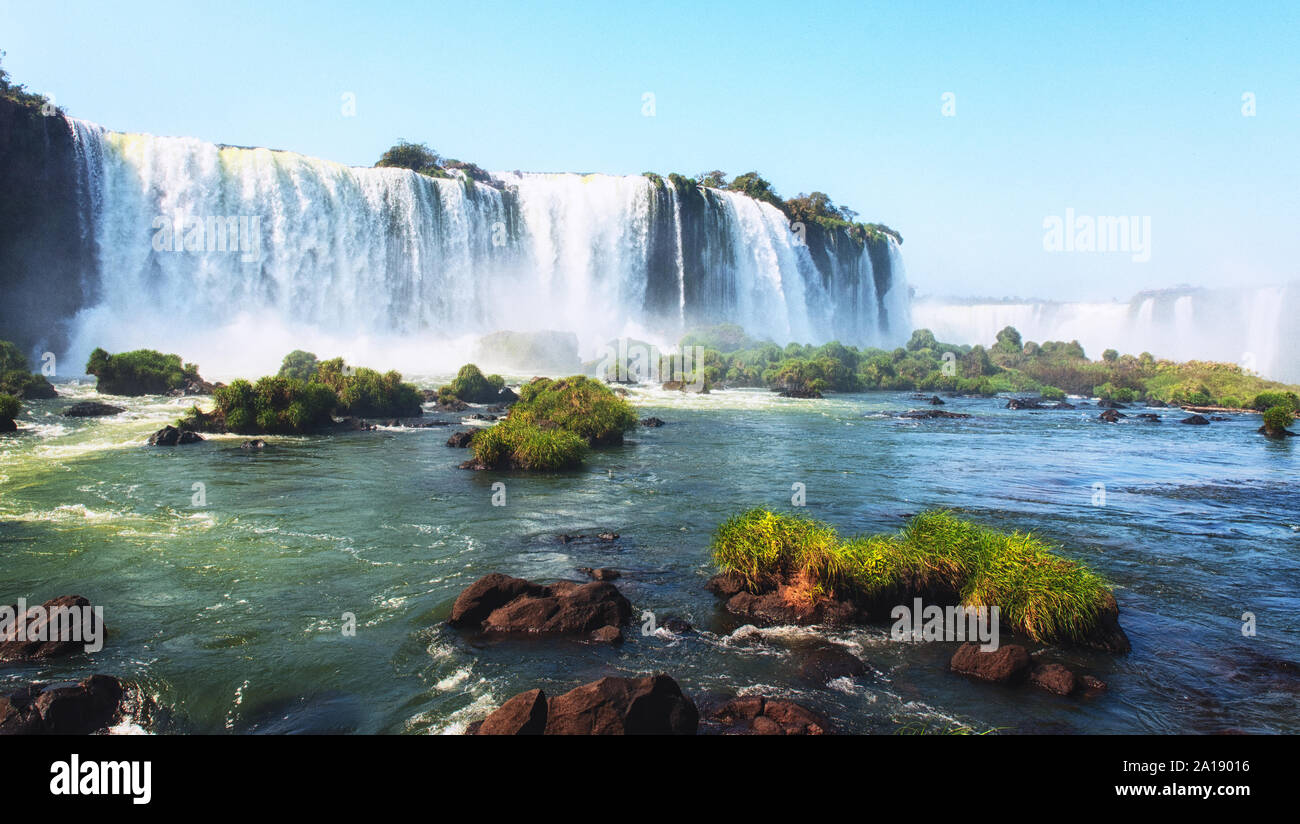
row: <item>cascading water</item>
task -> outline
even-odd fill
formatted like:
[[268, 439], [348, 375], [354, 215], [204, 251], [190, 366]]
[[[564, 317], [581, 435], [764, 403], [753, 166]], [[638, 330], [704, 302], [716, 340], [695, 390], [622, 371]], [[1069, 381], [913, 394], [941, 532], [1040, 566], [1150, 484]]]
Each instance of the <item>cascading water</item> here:
[[1128, 302], [1068, 303], [1017, 301], [970, 301], [923, 299], [911, 304], [912, 320], [917, 328], [929, 328], [940, 341], [991, 346], [999, 329], [1013, 325], [1025, 340], [1078, 340], [1090, 357], [1097, 358], [1108, 348], [1135, 355], [1144, 352], [1176, 360], [1214, 360], [1238, 364], [1265, 377], [1286, 382], [1300, 382], [1300, 358], [1294, 349], [1283, 345], [1288, 336], [1283, 324], [1300, 316], [1300, 284], [1236, 289], [1180, 289], [1141, 293]]
[[270, 371], [288, 349], [303, 348], [418, 373], [462, 363], [473, 337], [500, 329], [573, 331], [587, 353], [614, 336], [631, 335], [666, 345], [694, 326], [728, 321], [778, 343], [840, 341], [861, 345], [895, 345], [908, 334], [907, 299], [896, 248], [871, 250], [840, 233], [823, 233], [816, 244], [802, 244], [779, 209], [737, 193], [695, 188], [684, 190], [641, 176], [499, 173], [500, 186], [421, 176], [405, 170], [349, 167], [288, 152], [220, 146], [196, 140], [116, 133], [86, 122], [71, 121], [86, 192], [98, 292], [74, 321], [70, 356], [82, 360], [95, 345], [115, 351], [144, 346], [180, 352], [215, 376]]

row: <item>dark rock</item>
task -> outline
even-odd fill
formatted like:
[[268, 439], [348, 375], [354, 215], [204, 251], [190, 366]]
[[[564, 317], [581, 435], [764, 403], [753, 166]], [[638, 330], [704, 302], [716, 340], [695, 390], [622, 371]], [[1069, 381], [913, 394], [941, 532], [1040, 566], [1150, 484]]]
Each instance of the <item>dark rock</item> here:
[[472, 441], [475, 432], [471, 430], [461, 430], [453, 433], [446, 442], [447, 447], [464, 448], [468, 448]]
[[124, 408], [94, 401], [78, 402], [67, 408], [62, 414], [67, 417], [98, 417], [115, 415], [125, 411]]
[[896, 417], [911, 419], [964, 419], [972, 417], [969, 413], [957, 413], [934, 409], [928, 410], [911, 410], [901, 413], [897, 413]]
[[110, 726], [121, 713], [124, 688], [118, 679], [105, 675], [93, 675], [77, 683], [68, 682], [41, 686], [27, 686], [0, 697], [0, 735], [22, 734], [87, 735]]
[[1078, 683], [1075, 673], [1059, 663], [1048, 663], [1034, 666], [1029, 675], [1030, 682], [1036, 686], [1058, 695], [1067, 696], [1074, 692]]
[[1016, 410], [1035, 410], [1043, 408], [1041, 403], [1036, 399], [1011, 398], [1007, 403], [1005, 408]]
[[1106, 593], [1106, 603], [1099, 612], [1095, 623], [1086, 637], [1079, 641], [1077, 645], [1092, 648], [1115, 654], [1126, 654], [1131, 651], [1131, 643], [1118, 621], [1119, 608], [1113, 594]]
[[252, 439], [242, 443], [240, 448], [252, 450], [257, 449], [264, 449], [267, 445], [265, 441], [260, 439]]
[[12, 432], [17, 431], [17, 426], [14, 419], [5, 417], [0, 417], [0, 432]]
[[809, 389], [790, 387], [779, 389], [778, 395], [782, 397], [809, 399], [819, 399], [823, 397], [822, 393], [818, 391]]
[[453, 397], [445, 401], [440, 401], [435, 404], [436, 411], [449, 412], [460, 412], [470, 408], [467, 403], [457, 398]]
[[669, 616], [660, 623], [659, 627], [665, 629], [674, 634], [679, 635], [692, 631], [693, 628], [691, 624], [685, 620], [678, 617]]
[[461, 593], [453, 607], [449, 622], [453, 627], [478, 628], [485, 632], [553, 633], [588, 633], [606, 626], [621, 626], [631, 619], [631, 604], [611, 583], [601, 581], [581, 585], [563, 581], [547, 586], [494, 573], [480, 579]]
[[482, 413], [475, 413], [469, 416], [469, 419], [473, 420], [496, 421], [498, 416]]
[[1227, 422], [1233, 420], [1230, 418], [1225, 416], [1219, 415], [1214, 416], [1210, 416], [1210, 420], [1214, 422]]
[[1194, 414], [1186, 418], [1180, 420], [1179, 423], [1191, 425], [1207, 425], [1211, 422], [1201, 415], [1197, 414]]
[[534, 689], [516, 695], [487, 717], [474, 733], [480, 735], [542, 735], [546, 730], [548, 705], [545, 693], [539, 689]]
[[1079, 678], [1081, 684], [1084, 689], [1092, 691], [1101, 691], [1109, 689], [1107, 683], [1091, 675], [1084, 675]]
[[678, 391], [686, 393], [707, 394], [708, 390], [707, 386], [702, 382], [697, 381], [691, 382], [674, 380], [663, 382], [661, 388], [666, 391]]
[[651, 416], [641, 420], [641, 425], [647, 427], [654, 428], [663, 426], [665, 422], [657, 417]]
[[620, 537], [618, 533], [608, 531], [604, 532], [598, 533], [597, 537], [604, 542], [611, 542], [615, 541]]
[[929, 398], [928, 403], [936, 406], [941, 405], [945, 405], [944, 401], [936, 395]]
[[979, 643], [964, 643], [953, 656], [950, 662], [950, 668], [955, 672], [982, 680], [998, 683], [1013, 683], [1023, 679], [1029, 670], [1031, 661], [1027, 650], [1022, 646], [1014, 644], [1003, 645], [993, 651], [981, 651]]
[[1138, 413], [1135, 417], [1151, 422], [1159, 423], [1161, 421], [1161, 417], [1157, 414], [1153, 413]]
[[[65, 595], [47, 601], [41, 605], [28, 608], [25, 614], [6, 626], [0, 637], [0, 661], [18, 661], [41, 660], [84, 652], [92, 638], [106, 638], [106, 630], [93, 610], [88, 613], [84, 608], [91, 606], [90, 600], [78, 595]], [[80, 641], [68, 637], [72, 626], [79, 627]], [[18, 605], [10, 605], [9, 614], [17, 615]], [[76, 625], [69, 623], [75, 618], [69, 613], [76, 609]], [[19, 639], [20, 625], [24, 630], [23, 640]], [[79, 622], [88, 617], [91, 626]], [[40, 637], [47, 640], [32, 640]]]
[[1105, 422], [1112, 423], [1116, 423], [1121, 419], [1128, 417], [1114, 409], [1106, 409], [1099, 415], [1099, 419]]
[[623, 643], [624, 637], [622, 630], [618, 627], [610, 625], [593, 631], [590, 637], [592, 641], [597, 643], [618, 644]]
[[1103, 399], [1098, 402], [1097, 406], [1102, 408], [1113, 409], [1126, 409], [1130, 407], [1120, 402], [1112, 400], [1107, 400]]
[[[497, 400], [501, 406], [507, 406], [518, 401], [519, 397], [518, 394], [508, 387], [502, 387], [498, 393]], [[494, 411], [502, 411], [500, 410], [491, 410]]]
[[674, 680], [665, 674], [638, 678], [606, 677], [578, 687], [549, 701], [545, 731], [546, 735], [583, 735], [696, 734], [700, 714], [692, 701], [683, 694]]
[[867, 668], [859, 658], [840, 645], [817, 646], [802, 656], [799, 666], [799, 674], [801, 678], [810, 683], [823, 686], [839, 678], [855, 678], [867, 675]]
[[1296, 437], [1298, 434], [1287, 429], [1277, 429], [1271, 430], [1266, 426], [1261, 426], [1255, 432], [1266, 435], [1271, 438], [1277, 438]]
[[174, 446], [198, 442], [204, 440], [201, 436], [191, 430], [181, 430], [169, 425], [151, 435], [148, 440], [148, 445]]

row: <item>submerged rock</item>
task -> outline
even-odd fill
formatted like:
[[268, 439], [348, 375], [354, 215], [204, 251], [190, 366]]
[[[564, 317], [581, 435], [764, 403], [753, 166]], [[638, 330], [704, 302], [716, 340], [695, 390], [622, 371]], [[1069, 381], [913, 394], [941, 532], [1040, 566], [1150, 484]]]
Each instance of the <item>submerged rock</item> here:
[[1129, 408], [1126, 404], [1116, 401], [1103, 399], [1098, 402], [1097, 406], [1102, 408], [1113, 409], [1125, 409]]
[[670, 734], [693, 735], [698, 729], [699, 715], [696, 707], [670, 676], [662, 674], [633, 678], [610, 676], [582, 685], [549, 700], [541, 690], [531, 690], [513, 697], [485, 719], [475, 732], [480, 735], [605, 735]]
[[264, 449], [267, 445], [265, 441], [261, 439], [254, 439], [245, 441], [241, 445], [240, 449], [257, 450]]
[[818, 686], [824, 686], [839, 678], [857, 678], [867, 675], [867, 667], [858, 657], [837, 643], [817, 646], [803, 654], [799, 664], [799, 674], [802, 679]]
[[610, 568], [597, 568], [579, 567], [578, 571], [587, 575], [594, 580], [601, 581], [610, 581], [618, 579], [621, 575], [620, 571]]
[[1186, 418], [1180, 420], [1178, 423], [1192, 425], [1207, 425], [1211, 422], [1201, 415], [1199, 414], [1194, 414]]
[[610, 583], [601, 581], [585, 584], [563, 581], [547, 586], [493, 572], [480, 579], [462, 592], [455, 602], [448, 623], [454, 627], [476, 629], [488, 633], [514, 633], [567, 634], [590, 633], [605, 627], [617, 627], [629, 623], [632, 604]]
[[642, 426], [646, 427], [655, 428], [663, 426], [666, 422], [656, 417], [653, 416], [642, 419], [640, 422]]
[[66, 409], [62, 414], [67, 417], [98, 417], [115, 415], [125, 411], [124, 408], [100, 402], [87, 401], [74, 404]]
[[948, 412], [943, 410], [931, 409], [929, 410], [911, 410], [900, 413], [895, 413], [896, 417], [908, 419], [967, 419], [973, 416], [967, 413]]
[[1127, 416], [1113, 409], [1106, 409], [1099, 415], [1099, 419], [1104, 422], [1111, 423], [1117, 423], [1122, 419], [1126, 418]]
[[172, 446], [181, 445], [198, 442], [205, 439], [191, 430], [181, 430], [169, 425], [150, 436], [147, 443], [151, 445]]
[[0, 735], [43, 734], [68, 735], [86, 735], [108, 728], [121, 714], [125, 690], [122, 683], [112, 676], [97, 674], [80, 681], [26, 686], [0, 697]]

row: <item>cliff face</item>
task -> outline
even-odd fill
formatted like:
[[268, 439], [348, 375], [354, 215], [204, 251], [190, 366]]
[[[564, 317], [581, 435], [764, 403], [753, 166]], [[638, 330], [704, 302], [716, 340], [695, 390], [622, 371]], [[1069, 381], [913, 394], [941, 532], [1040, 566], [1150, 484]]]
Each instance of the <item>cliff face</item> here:
[[77, 149], [69, 122], [59, 114], [44, 116], [39, 109], [0, 99], [0, 339], [13, 340], [24, 352], [65, 351], [71, 320], [77, 311], [94, 300], [94, 257], [92, 253], [88, 202], [76, 159]]

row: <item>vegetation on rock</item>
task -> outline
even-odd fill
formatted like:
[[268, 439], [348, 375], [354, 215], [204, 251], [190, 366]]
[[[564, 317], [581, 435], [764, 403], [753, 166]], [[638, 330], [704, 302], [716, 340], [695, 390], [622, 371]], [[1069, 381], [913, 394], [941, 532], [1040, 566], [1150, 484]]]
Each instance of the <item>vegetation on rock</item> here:
[[759, 592], [784, 582], [797, 582], [809, 598], [846, 598], [884, 605], [907, 603], [914, 597], [947, 592], [955, 604], [969, 607], [998, 606], [1003, 623], [1043, 643], [1082, 641], [1114, 602], [1107, 584], [1085, 566], [1057, 555], [1050, 546], [1030, 534], [997, 532], [938, 510], [919, 514], [898, 534], [859, 536], [843, 540], [831, 526], [805, 517], [754, 509], [723, 522], [712, 539], [713, 559], [720, 569], [739, 576], [751, 592]]
[[99, 393], [134, 396], [150, 394], [162, 394], [175, 390], [184, 389], [188, 384], [201, 382], [197, 365], [189, 363], [183, 363], [179, 355], [162, 353], [155, 350], [143, 349], [111, 355], [100, 347], [92, 352], [86, 367], [86, 373], [97, 377]]

